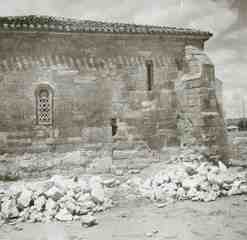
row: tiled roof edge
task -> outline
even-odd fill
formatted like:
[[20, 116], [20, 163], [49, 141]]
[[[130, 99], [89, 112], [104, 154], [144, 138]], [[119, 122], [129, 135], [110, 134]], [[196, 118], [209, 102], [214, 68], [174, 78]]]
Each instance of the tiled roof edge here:
[[136, 33], [149, 34], [161, 34], [182, 35], [199, 36], [205, 39], [209, 39], [212, 35], [210, 32], [187, 28], [179, 28], [163, 26], [145, 25], [134, 24], [126, 23], [116, 23], [86, 20], [81, 20], [66, 18], [46, 16], [29, 15], [27, 16], [16, 16], [0, 17], [0, 30], [40, 31], [63, 32], [88, 32], [121, 33], [131, 33], [138, 34]]

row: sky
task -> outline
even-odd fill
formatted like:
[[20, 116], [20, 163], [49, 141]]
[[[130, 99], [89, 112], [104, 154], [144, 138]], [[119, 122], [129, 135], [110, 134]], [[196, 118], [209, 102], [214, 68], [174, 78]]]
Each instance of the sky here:
[[77, 18], [84, 19], [135, 23], [140, 24], [154, 24], [167, 26], [184, 27], [190, 27], [210, 31], [215, 35], [206, 43], [206, 51], [214, 63], [216, 70], [216, 75], [223, 83], [224, 89], [223, 93], [224, 99], [224, 105], [227, 118], [236, 117], [242, 117], [245, 111], [247, 117], [247, 0], [146, 0], [0, 0], [0, 16], [13, 15], [26, 15], [35, 14]]

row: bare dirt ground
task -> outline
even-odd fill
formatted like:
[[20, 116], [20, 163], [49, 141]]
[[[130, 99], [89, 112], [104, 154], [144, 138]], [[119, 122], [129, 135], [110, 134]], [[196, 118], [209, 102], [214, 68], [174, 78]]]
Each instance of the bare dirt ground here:
[[88, 228], [81, 227], [80, 222], [60, 223], [38, 223], [34, 224], [28, 223], [18, 224], [18, 226], [23, 228], [21, 231], [15, 230], [15, 226], [5, 225], [0, 228], [0, 239], [5, 240], [94, 240], [98, 239], [103, 240], [120, 240], [124, 239], [129, 240], [156, 239], [155, 240], [171, 239], [180, 240], [196, 240], [200, 239], [205, 240], [219, 239], [230, 240], [247, 240], [247, 196], [234, 196], [220, 199], [214, 202], [207, 203], [186, 201], [182, 202], [178, 202], [163, 208], [157, 208], [154, 204], [144, 201], [132, 201], [128, 203], [124, 202], [117, 207], [101, 214], [97, 216], [99, 225]]

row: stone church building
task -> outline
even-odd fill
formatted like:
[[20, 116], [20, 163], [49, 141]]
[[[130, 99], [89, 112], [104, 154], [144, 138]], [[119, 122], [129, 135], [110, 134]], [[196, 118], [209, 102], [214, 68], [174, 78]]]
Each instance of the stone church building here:
[[204, 51], [205, 42], [211, 37], [211, 33], [192, 29], [174, 28], [169, 27], [87, 21], [41, 16], [0, 17], [0, 153], [15, 153], [53, 151], [70, 151], [78, 149], [88, 158], [95, 158], [101, 156], [109, 156], [115, 164], [127, 165], [145, 158], [151, 153], [160, 153], [170, 147], [193, 144], [208, 146], [212, 156], [223, 158], [225, 154], [225, 133], [221, 102], [218, 98], [214, 66]]

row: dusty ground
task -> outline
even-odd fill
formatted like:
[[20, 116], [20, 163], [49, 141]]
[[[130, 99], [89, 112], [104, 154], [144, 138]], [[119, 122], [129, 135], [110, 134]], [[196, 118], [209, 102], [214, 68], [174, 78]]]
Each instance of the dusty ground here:
[[[68, 223], [26, 224], [18, 224], [24, 229], [21, 231], [14, 230], [14, 226], [3, 226], [0, 230], [0, 239], [5, 240], [96, 240], [94, 239], [109, 240], [113, 239], [120, 240], [124, 239], [129, 240], [153, 239], [157, 240], [168, 239], [191, 240], [195, 239], [210, 240], [214, 239], [235, 240], [247, 240], [247, 196], [238, 196], [236, 197], [223, 198], [214, 202], [206, 203], [188, 201], [176, 203], [164, 208], [158, 208], [150, 203], [142, 201], [137, 201], [126, 204], [126, 202], [113, 209], [98, 215], [98, 225], [90, 228], [84, 228], [80, 226], [80, 222]], [[151, 237], [146, 234], [158, 230]]]

